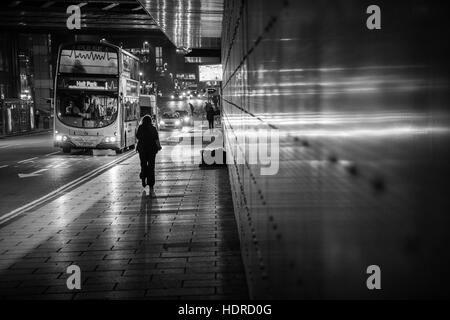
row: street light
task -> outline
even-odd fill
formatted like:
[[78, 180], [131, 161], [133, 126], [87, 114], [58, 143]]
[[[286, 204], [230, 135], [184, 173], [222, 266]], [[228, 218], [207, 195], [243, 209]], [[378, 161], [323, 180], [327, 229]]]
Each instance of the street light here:
[[[139, 84], [141, 84], [141, 79], [143, 75], [143, 73], [141, 72], [139, 72]], [[142, 87], [143, 86], [139, 85], [139, 93], [142, 94]]]

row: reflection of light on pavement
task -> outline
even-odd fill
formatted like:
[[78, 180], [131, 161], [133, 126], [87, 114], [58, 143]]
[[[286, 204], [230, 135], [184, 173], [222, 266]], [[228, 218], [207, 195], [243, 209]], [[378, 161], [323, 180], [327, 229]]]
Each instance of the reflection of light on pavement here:
[[63, 227], [67, 225], [72, 219], [74, 217], [70, 217], [72, 216], [66, 214], [73, 205], [74, 204], [70, 202], [70, 197], [67, 195], [58, 198], [54, 200], [54, 203], [52, 203], [52, 207], [55, 207], [56, 209], [53, 214], [55, 217], [54, 221], [58, 227]]
[[[118, 215], [121, 209], [120, 207], [120, 203], [116, 200], [120, 198], [120, 184], [123, 184], [125, 182], [120, 180], [121, 176], [120, 169], [124, 167], [115, 166], [107, 172], [107, 186], [108, 192], [105, 199], [110, 205], [109, 210], [113, 212], [115, 216]], [[116, 219], [115, 222], [111, 223], [111, 229], [110, 231], [114, 237], [119, 236], [120, 230], [117, 228], [120, 223]], [[115, 244], [112, 240], [111, 245]]]

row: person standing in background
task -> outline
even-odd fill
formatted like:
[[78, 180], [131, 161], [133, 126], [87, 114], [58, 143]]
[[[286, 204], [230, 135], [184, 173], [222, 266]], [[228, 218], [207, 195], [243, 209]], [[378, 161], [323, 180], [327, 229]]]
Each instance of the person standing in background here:
[[217, 110], [219, 102], [219, 96], [215, 95], [216, 96], [213, 96], [212, 100], [214, 104], [214, 106]]
[[39, 128], [40, 112], [39, 109], [36, 109], [35, 116], [35, 125], [36, 129], [40, 129]]
[[193, 119], [194, 115], [194, 107], [191, 102], [190, 104], [189, 102], [189, 106], [191, 111], [191, 116]]
[[215, 112], [213, 107], [210, 101], [209, 100], [206, 104], [205, 109], [206, 115], [210, 130], [214, 129], [214, 118]]

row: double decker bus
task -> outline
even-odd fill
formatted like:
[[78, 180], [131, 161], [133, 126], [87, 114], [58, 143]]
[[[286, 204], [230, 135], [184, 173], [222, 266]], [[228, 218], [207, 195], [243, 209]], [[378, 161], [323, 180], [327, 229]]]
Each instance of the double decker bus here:
[[139, 59], [119, 47], [107, 43], [83, 42], [77, 42], [61, 45], [58, 52], [58, 60], [54, 86], [54, 143], [56, 147], [62, 148], [64, 153], [70, 153], [72, 149], [112, 149], [121, 154], [125, 149], [134, 147], [136, 142], [135, 135], [140, 117], [139, 100], [140, 85], [139, 72]]

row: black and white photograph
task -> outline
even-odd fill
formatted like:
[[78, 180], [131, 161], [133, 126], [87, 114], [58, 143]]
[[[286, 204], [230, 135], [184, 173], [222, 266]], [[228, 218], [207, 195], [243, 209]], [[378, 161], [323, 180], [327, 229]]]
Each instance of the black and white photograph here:
[[0, 2], [0, 303], [34, 301], [77, 301], [139, 301], [145, 306], [166, 307], [166, 318], [195, 319], [269, 319], [281, 311], [283, 301], [294, 308], [299, 301], [446, 300], [450, 298], [450, 27], [447, 1], [399, 0], [6, 0]]

